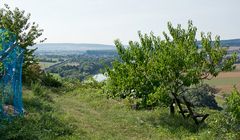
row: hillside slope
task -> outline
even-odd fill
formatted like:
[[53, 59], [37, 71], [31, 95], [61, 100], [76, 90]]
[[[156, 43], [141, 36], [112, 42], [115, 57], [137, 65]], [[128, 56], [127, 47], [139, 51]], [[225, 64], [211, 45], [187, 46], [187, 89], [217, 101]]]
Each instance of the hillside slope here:
[[202, 111], [206, 111], [211, 114], [204, 125], [196, 127], [192, 120], [185, 120], [177, 114], [174, 116], [169, 116], [168, 109], [166, 108], [157, 108], [153, 110], [133, 110], [126, 106], [125, 101], [119, 101], [111, 99], [107, 99], [106, 96], [101, 93], [101, 90], [90, 87], [82, 87], [80, 86], [69, 89], [50, 89], [39, 86], [32, 87], [31, 89], [24, 89], [24, 104], [28, 114], [23, 118], [16, 119], [5, 127], [0, 128], [0, 139], [42, 139], [57, 139], [64, 140], [68, 139], [72, 140], [87, 139], [120, 139], [124, 140], [145, 139], [196, 139], [220, 139], [237, 138], [237, 133], [230, 130], [222, 130], [222, 121], [225, 121], [224, 116], [218, 111], [205, 109]]

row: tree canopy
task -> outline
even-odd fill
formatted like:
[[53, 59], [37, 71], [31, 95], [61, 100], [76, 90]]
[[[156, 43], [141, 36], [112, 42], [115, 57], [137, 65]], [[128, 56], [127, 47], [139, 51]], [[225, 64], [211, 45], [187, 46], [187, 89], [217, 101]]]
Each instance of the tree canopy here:
[[234, 67], [233, 65], [236, 60], [236, 54], [234, 54], [230, 57], [226, 57], [227, 53], [227, 48], [221, 47], [219, 35], [215, 37], [215, 41], [212, 40], [211, 33], [205, 34], [201, 32], [201, 45], [197, 45], [196, 35], [197, 31], [197, 28], [193, 26], [192, 21], [189, 21], [187, 29], [183, 29], [180, 25], [173, 27], [171, 23], [168, 23], [169, 36], [167, 33], [163, 32], [163, 39], [151, 33], [150, 35], [144, 34], [144, 35], [139, 32], [139, 36], [140, 42], [136, 42], [130, 41], [128, 46], [126, 47], [118, 40], [114, 41], [121, 61], [114, 61], [112, 69], [108, 68], [108, 74], [109, 78], [107, 82], [107, 87], [106, 91], [110, 97], [116, 97], [129, 98], [137, 100], [137, 103], [143, 107], [151, 106], [161, 104], [169, 104], [171, 96], [177, 96], [188, 90], [191, 87], [200, 83], [205, 79], [210, 79], [211, 77], [215, 77], [222, 71], [232, 70]]
[[[39, 25], [34, 22], [30, 22], [30, 14], [26, 14], [25, 11], [16, 8], [12, 11], [9, 6], [5, 4], [5, 7], [1, 8], [0, 11], [0, 28], [4, 28], [12, 32], [16, 35], [17, 44], [22, 48], [25, 49], [24, 58], [23, 72], [23, 76], [27, 76], [30, 72], [31, 73], [28, 66], [36, 64], [36, 60], [33, 53], [34, 53], [35, 49], [29, 49], [28, 47], [36, 44], [37, 40], [42, 35], [43, 31], [42, 29], [39, 29]], [[42, 40], [38, 40], [41, 42], [45, 40], [46, 39]], [[31, 78], [31, 75], [27, 77]]]

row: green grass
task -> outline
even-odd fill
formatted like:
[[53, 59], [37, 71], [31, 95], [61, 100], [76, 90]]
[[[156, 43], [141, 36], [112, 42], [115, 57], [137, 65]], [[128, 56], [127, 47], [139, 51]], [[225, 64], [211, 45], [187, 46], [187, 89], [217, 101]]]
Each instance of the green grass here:
[[217, 122], [215, 122], [219, 115], [219, 111], [204, 109], [203, 112], [211, 112], [210, 118], [206, 120], [207, 125], [202, 125], [198, 129], [192, 120], [185, 120], [178, 114], [173, 117], [170, 116], [167, 108], [157, 108], [153, 110], [140, 110], [136, 111], [129, 108], [121, 101], [117, 101], [112, 99], [107, 99], [99, 90], [93, 89], [84, 89], [80, 88], [71, 92], [67, 95], [56, 98], [56, 106], [58, 106], [62, 112], [69, 116], [72, 121], [73, 119], [74, 125], [78, 126], [76, 130], [76, 135], [70, 138], [79, 139], [124, 139], [122, 140], [129, 139], [203, 139], [207, 138], [214, 139], [218, 139], [215, 127]]
[[77, 86], [71, 88], [71, 90], [59, 89], [54, 89], [52, 90], [38, 85], [31, 87], [32, 90], [24, 89], [24, 104], [25, 108], [29, 113], [23, 118], [18, 119], [9, 124], [6, 125], [5, 128], [0, 129], [0, 138], [11, 139], [58, 139], [63, 140], [68, 139], [72, 140], [87, 139], [109, 139], [116, 140], [153, 139], [204, 139], [232, 139], [237, 138], [237, 132], [232, 132], [231, 128], [229, 130], [222, 127], [223, 123], [226, 119], [223, 114], [216, 110], [202, 109], [203, 112], [207, 112], [211, 114], [209, 118], [207, 118], [206, 123], [197, 128], [192, 120], [184, 120], [178, 113], [174, 116], [170, 116], [167, 108], [158, 108], [151, 110], [131, 110], [123, 101], [119, 100], [107, 99], [106, 96], [101, 93], [101, 90], [89, 87]]

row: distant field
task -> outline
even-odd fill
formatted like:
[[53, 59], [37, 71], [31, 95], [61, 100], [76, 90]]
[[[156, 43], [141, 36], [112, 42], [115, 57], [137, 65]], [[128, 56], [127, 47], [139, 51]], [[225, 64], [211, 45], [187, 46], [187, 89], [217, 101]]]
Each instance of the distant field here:
[[68, 62], [70, 63], [67, 63], [63, 66], [78, 66], [80, 64], [76, 62]]
[[240, 64], [236, 64], [235, 67], [236, 65], [236, 69], [233, 71], [240, 71]]
[[222, 92], [228, 93], [233, 89], [234, 85], [239, 89], [240, 89], [240, 71], [235, 71], [231, 72], [226, 72], [220, 73], [218, 77], [212, 79], [212, 80], [206, 81], [204, 82], [209, 84], [213, 86], [214, 86], [219, 89], [220, 89], [221, 93]]
[[59, 62], [52, 63], [54, 62], [39, 62], [41, 68], [44, 69], [49, 67], [53, 65], [58, 63]]

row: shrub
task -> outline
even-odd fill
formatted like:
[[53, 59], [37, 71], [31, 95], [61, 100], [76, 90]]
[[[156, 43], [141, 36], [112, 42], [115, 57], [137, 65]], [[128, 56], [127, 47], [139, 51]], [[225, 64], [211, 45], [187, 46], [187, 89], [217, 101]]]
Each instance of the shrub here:
[[226, 107], [227, 112], [231, 115], [234, 120], [239, 121], [240, 121], [240, 94], [239, 92], [235, 87], [233, 91], [232, 91], [230, 96], [226, 98], [227, 109]]
[[83, 85], [87, 86], [88, 87], [99, 89], [101, 89], [103, 87], [104, 83], [105, 82], [99, 82], [92, 77], [93, 76], [89, 76], [87, 77], [86, 78], [84, 82], [83, 80]]
[[184, 95], [188, 100], [189, 101], [195, 106], [202, 107], [208, 107], [212, 109], [220, 109], [220, 108], [217, 103], [215, 99], [215, 95], [213, 94], [216, 94], [218, 92], [217, 89], [216, 89], [212, 87], [207, 84], [202, 84], [204, 85], [199, 85], [195, 88], [189, 91], [190, 92], [185, 92]]
[[25, 69], [22, 74], [24, 75], [23, 78], [23, 82], [24, 84], [29, 86], [30, 85], [33, 83], [40, 82], [40, 76], [41, 76], [43, 72], [38, 64], [33, 64], [31, 65], [26, 68]]
[[52, 75], [49, 73], [43, 73], [41, 77], [41, 84], [45, 86], [52, 87], [56, 87], [57, 88], [62, 86], [62, 83]]

